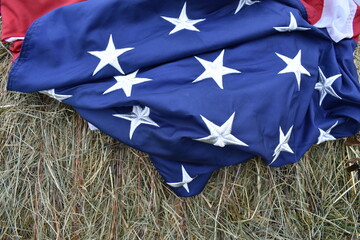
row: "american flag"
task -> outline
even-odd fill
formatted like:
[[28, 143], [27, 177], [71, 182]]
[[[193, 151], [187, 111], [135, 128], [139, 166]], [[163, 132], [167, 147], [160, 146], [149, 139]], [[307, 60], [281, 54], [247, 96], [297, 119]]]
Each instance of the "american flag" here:
[[24, 40], [20, 56], [16, 59], [9, 75], [8, 89], [23, 92], [40, 92], [72, 106], [92, 126], [128, 145], [147, 153], [167, 184], [180, 196], [192, 196], [201, 192], [213, 172], [219, 168], [244, 162], [256, 156], [261, 156], [266, 164], [277, 167], [297, 162], [312, 145], [356, 134], [360, 129], [360, 87], [353, 59], [353, 54], [360, 25], [358, 5], [352, 0], [323, 0], [319, 7], [319, 1], [307, 0], [222, 0], [173, 0], [91, 0], [57, 8], [36, 20], [27, 31]]

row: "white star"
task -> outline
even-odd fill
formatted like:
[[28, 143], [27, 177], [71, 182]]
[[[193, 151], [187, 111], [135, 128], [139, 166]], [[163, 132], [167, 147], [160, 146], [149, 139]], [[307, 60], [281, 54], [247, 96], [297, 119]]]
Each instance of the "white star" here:
[[69, 98], [73, 96], [71, 95], [63, 95], [57, 94], [55, 93], [55, 89], [52, 89], [48, 90], [40, 91], [38, 92], [44, 94], [61, 102], [64, 100], [65, 100]]
[[280, 54], [276, 53], [276, 55], [282, 59], [287, 65], [284, 69], [279, 72], [278, 74], [290, 73], [294, 73], [295, 74], [298, 86], [299, 91], [300, 90], [301, 76], [301, 74], [304, 74], [308, 76], [311, 76], [309, 72], [301, 65], [301, 51], [300, 49], [296, 56], [292, 59]]
[[131, 96], [132, 88], [133, 85], [141, 83], [148, 81], [150, 81], [153, 79], [143, 78], [136, 78], [136, 76], [139, 70], [124, 76], [114, 76], [114, 77], [117, 82], [113, 86], [106, 90], [103, 94], [106, 94], [119, 89], [123, 89], [124, 92], [127, 97], [129, 97]]
[[280, 126], [280, 136], [279, 145], [275, 148], [273, 156], [274, 157], [272, 161], [269, 165], [271, 165], [279, 156], [282, 151], [287, 151], [285, 152], [293, 153], [294, 154], [293, 150], [290, 147], [288, 143], [290, 138], [290, 136], [292, 132], [293, 126], [292, 126], [286, 134], [285, 136]]
[[329, 141], [336, 140], [336, 138], [330, 134], [330, 133], [334, 127], [336, 127], [338, 123], [338, 120], [336, 123], [327, 130], [325, 131], [319, 128], [320, 134], [318, 138], [318, 140], [317, 144], [320, 144], [324, 142]]
[[88, 51], [88, 53], [100, 59], [100, 61], [93, 73], [93, 76], [106, 66], [109, 65], [113, 66], [116, 69], [123, 74], [125, 74], [124, 73], [119, 63], [118, 58], [118, 57], [124, 53], [133, 49], [135, 48], [128, 48], [116, 49], [113, 40], [112, 35], [110, 35], [109, 41], [107, 46], [105, 50], [103, 51]]
[[280, 32], [284, 32], [299, 31], [304, 31], [312, 29], [310, 28], [298, 27], [296, 19], [292, 13], [291, 11], [290, 13], [290, 22], [289, 26], [283, 27], [274, 27], [274, 29]]
[[99, 130], [97, 127], [92, 124], [93, 123], [88, 122], [88, 126], [91, 131]]
[[261, 1], [244, 0], [240, 0], [236, 10], [235, 13], [236, 14], [243, 8], [245, 4], [248, 5], [252, 5]]
[[320, 78], [318, 83], [316, 83], [315, 88], [317, 90], [320, 92], [320, 103], [319, 101], [320, 107], [322, 103], [327, 94], [329, 94], [337, 98], [341, 99], [341, 97], [337, 95], [333, 88], [332, 87], [333, 82], [343, 75], [339, 74], [326, 78], [319, 66], [319, 68]]
[[133, 106], [133, 108], [132, 113], [128, 114], [113, 114], [113, 116], [131, 121], [129, 136], [131, 140], [133, 135], [133, 134], [136, 129], [139, 125], [144, 124], [152, 125], [158, 127], [160, 127], [149, 117], [150, 113], [150, 109], [147, 107], [142, 108], [139, 106]]
[[231, 145], [248, 146], [247, 144], [238, 139], [234, 136], [231, 134], [232, 128], [233, 123], [235, 115], [235, 111], [231, 116], [222, 126], [218, 126], [210, 121], [204, 117], [200, 115], [210, 132], [210, 135], [206, 137], [198, 139], [193, 139], [195, 140], [207, 143], [212, 144], [219, 147], [224, 147], [227, 145]]
[[223, 76], [229, 74], [236, 73], [240, 73], [240, 71], [226, 67], [223, 66], [224, 50], [223, 50], [217, 58], [212, 62], [202, 59], [198, 57], [194, 57], [204, 66], [205, 70], [197, 79], [193, 81], [193, 83], [201, 81], [205, 79], [212, 78], [221, 89], [223, 89]]
[[179, 18], [174, 18], [166, 17], [162, 16], [162, 18], [171, 23], [175, 25], [175, 28], [168, 34], [170, 35], [174, 33], [184, 29], [193, 31], [197, 31], [200, 32], [194, 25], [205, 20], [206, 19], [199, 19], [193, 20], [188, 18], [186, 11], [186, 2], [185, 2], [181, 12]]
[[180, 182], [170, 183], [166, 183], [172, 187], [177, 188], [182, 187], [186, 188], [185, 189], [188, 193], [190, 192], [189, 190], [188, 183], [192, 182], [195, 178], [191, 178], [185, 169], [183, 165], [181, 165], [182, 169], [182, 181]]

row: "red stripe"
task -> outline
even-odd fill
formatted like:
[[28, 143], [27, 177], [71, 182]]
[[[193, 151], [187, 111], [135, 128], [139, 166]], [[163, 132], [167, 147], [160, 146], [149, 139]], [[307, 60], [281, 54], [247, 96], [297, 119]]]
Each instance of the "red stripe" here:
[[324, 0], [300, 0], [305, 7], [308, 15], [308, 19], [309, 23], [314, 24], [319, 21], [322, 15], [323, 10], [324, 6]]
[[[55, 1], [51, 0], [33, 0], [29, 1], [25, 0], [0, 0], [0, 4], [2, 16], [2, 34], [1, 39], [4, 40], [8, 38], [15, 37], [24, 37], [27, 30], [30, 26], [36, 19], [57, 8], [63, 6], [83, 1], [86, 0], [59, 0]], [[22, 41], [18, 40], [11, 46], [10, 50], [14, 55], [13, 61], [15, 60], [19, 54], [21, 47]]]
[[359, 40], [360, 30], [360, 8], [358, 5], [357, 11], [355, 15], [354, 21], [353, 22], [353, 26], [354, 38], [357, 42]]
[[2, 6], [3, 23], [2, 28], [2, 40], [12, 37], [24, 37], [28, 28], [36, 19], [45, 14], [56, 8], [78, 2], [83, 0], [60, 0], [56, 1], [42, 0], [33, 0], [29, 1], [23, 0], [2, 0], [1, 4]]
[[9, 50], [12, 52], [13, 56], [13, 61], [16, 60], [16, 59], [20, 54], [21, 47], [23, 42], [22, 40], [18, 40], [20, 41], [16, 41], [11, 44], [13, 45], [11, 45]]

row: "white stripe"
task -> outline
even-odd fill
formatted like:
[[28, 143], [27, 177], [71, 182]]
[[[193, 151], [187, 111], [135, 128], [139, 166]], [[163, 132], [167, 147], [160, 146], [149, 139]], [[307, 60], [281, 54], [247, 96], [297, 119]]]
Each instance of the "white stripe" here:
[[13, 42], [19, 40], [24, 40], [24, 37], [11, 37], [4, 40], [7, 42]]
[[338, 42], [346, 38], [352, 38], [354, 34], [353, 29], [353, 23], [357, 8], [356, 3], [352, 0], [324, 0], [324, 7], [321, 18], [315, 25], [316, 27], [321, 28], [327, 28], [328, 33], [335, 42]]

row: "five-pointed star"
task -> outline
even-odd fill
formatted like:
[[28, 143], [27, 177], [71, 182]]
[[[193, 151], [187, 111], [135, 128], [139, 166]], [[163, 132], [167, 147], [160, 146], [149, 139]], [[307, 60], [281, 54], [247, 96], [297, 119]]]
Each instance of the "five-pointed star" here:
[[118, 76], [114, 76], [114, 77], [117, 82], [113, 86], [106, 90], [103, 94], [106, 94], [119, 89], [123, 89], [124, 92], [127, 97], [129, 97], [131, 96], [132, 88], [133, 85], [141, 83], [148, 81], [150, 81], [153, 79], [143, 78], [136, 78], [136, 76], [139, 70], [136, 71], [130, 74], [122, 76], [123, 75]]
[[40, 91], [38, 92], [44, 94], [61, 102], [64, 100], [68, 99], [69, 98], [73, 96], [71, 95], [65, 95], [57, 94], [55, 93], [55, 89], [52, 89], [48, 90]]
[[195, 178], [191, 178], [185, 169], [183, 165], [181, 165], [182, 169], [182, 181], [180, 182], [170, 183], [166, 183], [172, 187], [177, 188], [182, 187], [186, 188], [185, 189], [188, 193], [190, 192], [189, 190], [188, 183], [192, 182]]
[[252, 5], [261, 1], [244, 0], [240, 0], [236, 10], [235, 13], [236, 14], [242, 9], [244, 5]]
[[219, 147], [224, 147], [227, 145], [231, 145], [248, 146], [247, 144], [238, 139], [234, 136], [231, 134], [232, 128], [233, 123], [235, 115], [235, 111], [230, 117], [222, 126], [218, 126], [204, 117], [200, 115], [210, 132], [210, 135], [206, 137], [198, 139], [193, 139], [195, 140], [207, 143], [212, 144]]
[[289, 26], [279, 27], [274, 27], [274, 29], [280, 32], [284, 32], [299, 31], [304, 31], [312, 29], [310, 28], [298, 27], [298, 25], [296, 19], [292, 13], [291, 11], [290, 14], [290, 22]]
[[276, 55], [284, 61], [287, 65], [284, 69], [279, 72], [278, 74], [290, 73], [294, 73], [295, 74], [298, 86], [299, 91], [300, 90], [301, 76], [301, 74], [304, 74], [308, 76], [311, 76], [309, 72], [301, 65], [301, 51], [300, 49], [296, 56], [292, 59], [280, 54], [276, 53]]
[[150, 109], [147, 107], [142, 108], [142, 107], [135, 105], [137, 106], [133, 106], [133, 108], [132, 113], [128, 114], [113, 114], [113, 116], [131, 121], [129, 136], [131, 141], [134, 132], [139, 125], [144, 124], [152, 125], [158, 127], [160, 126], [157, 124], [149, 117], [150, 113]]
[[286, 134], [285, 136], [280, 126], [280, 136], [279, 145], [275, 148], [273, 156], [274, 157], [272, 161], [269, 165], [276, 161], [276, 160], [279, 156], [282, 151], [285, 151], [290, 153], [294, 153], [292, 149], [290, 147], [288, 143], [290, 138], [290, 136], [292, 132], [293, 126], [292, 126]]
[[318, 83], [316, 83], [315, 88], [317, 90], [320, 92], [320, 103], [319, 101], [320, 107], [322, 103], [327, 94], [329, 94], [337, 98], [341, 99], [341, 97], [337, 95], [333, 88], [332, 87], [333, 82], [343, 75], [339, 74], [326, 78], [322, 71], [320, 67], [319, 68], [320, 78]]
[[110, 35], [109, 41], [107, 46], [105, 50], [101, 51], [88, 51], [88, 53], [100, 59], [100, 61], [93, 73], [93, 76], [106, 66], [109, 65], [113, 66], [116, 69], [123, 74], [124, 74], [124, 72], [121, 67], [118, 60], [118, 57], [124, 53], [133, 49], [135, 48], [126, 48], [116, 49], [114, 44], [112, 35]]
[[201, 81], [205, 79], [212, 78], [221, 89], [223, 89], [223, 76], [229, 74], [236, 73], [240, 73], [240, 71], [226, 67], [223, 66], [224, 50], [223, 50], [217, 58], [212, 62], [202, 59], [198, 57], [194, 57], [204, 66], [205, 70], [197, 79], [193, 81], [193, 83]]
[[170, 35], [174, 33], [184, 29], [194, 31], [199, 31], [197, 32], [201, 31], [194, 26], [194, 25], [205, 20], [206, 19], [199, 19], [193, 20], [188, 18], [186, 11], [186, 2], [185, 2], [181, 12], [179, 18], [174, 18], [161, 16], [162, 18], [171, 23], [175, 25], [175, 28], [168, 34]]
[[329, 141], [336, 140], [336, 138], [329, 133], [333, 130], [332, 129], [336, 127], [338, 123], [338, 121], [333, 125], [329, 128], [329, 129], [325, 131], [319, 128], [320, 134], [318, 138], [318, 140], [317, 144], [320, 144], [324, 142]]

